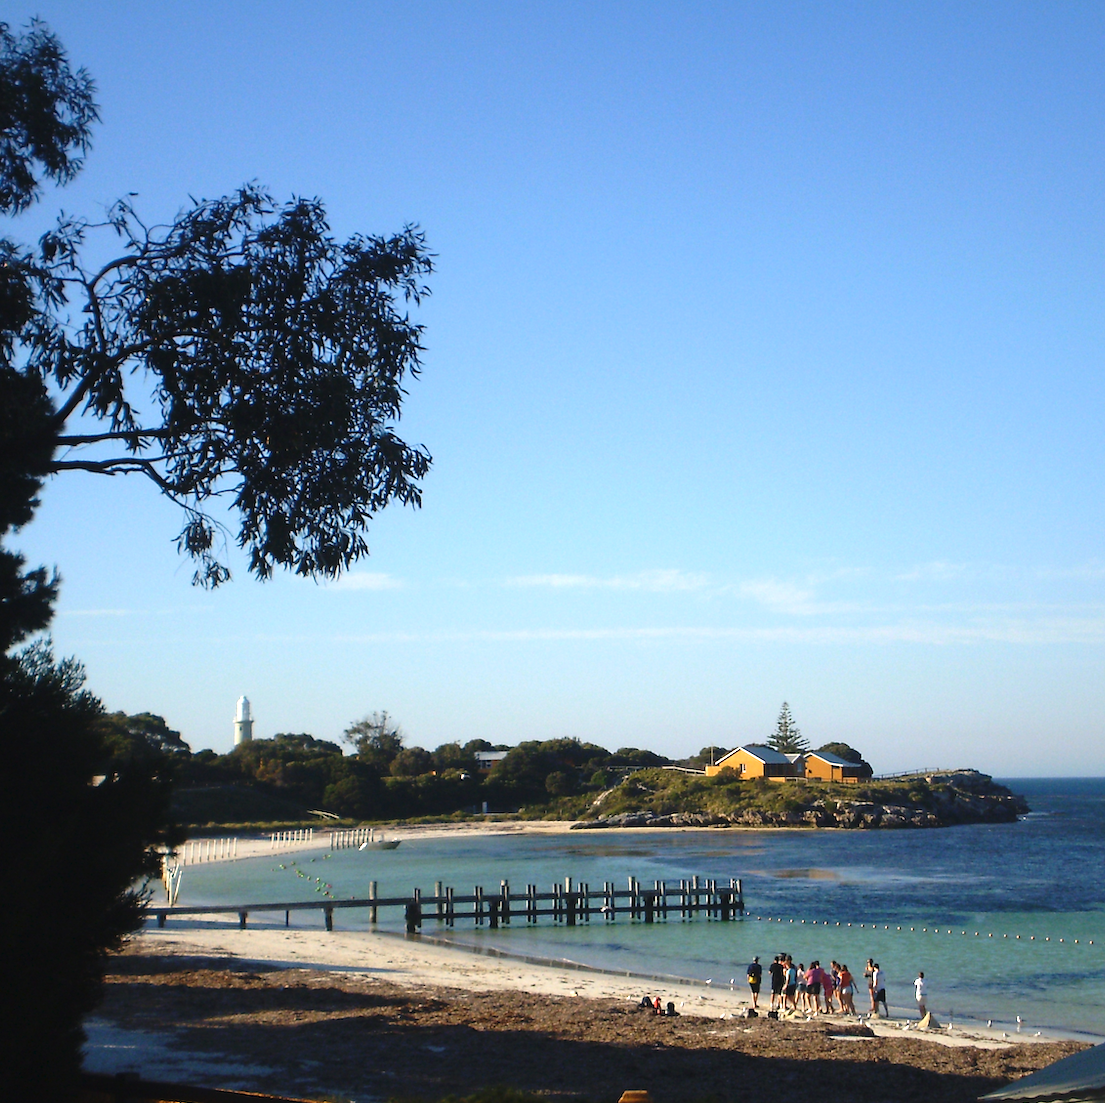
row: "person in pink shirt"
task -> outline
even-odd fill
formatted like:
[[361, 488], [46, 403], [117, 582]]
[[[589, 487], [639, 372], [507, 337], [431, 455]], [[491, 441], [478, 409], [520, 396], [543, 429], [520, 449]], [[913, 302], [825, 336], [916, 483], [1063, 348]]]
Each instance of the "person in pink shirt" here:
[[834, 991], [836, 987], [836, 979], [832, 971], [821, 970], [822, 976], [822, 990], [824, 998], [826, 1013], [834, 1013], [836, 1009], [834, 1002]]
[[819, 966], [819, 961], [813, 960], [806, 974], [807, 992], [811, 1002], [813, 1013], [817, 1015], [820, 1011], [820, 997], [823, 974]]

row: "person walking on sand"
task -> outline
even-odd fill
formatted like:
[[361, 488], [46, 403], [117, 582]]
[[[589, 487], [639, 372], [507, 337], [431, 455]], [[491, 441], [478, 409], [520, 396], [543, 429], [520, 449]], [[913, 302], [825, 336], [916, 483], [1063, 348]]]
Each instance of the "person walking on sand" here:
[[797, 971], [797, 1000], [801, 1010], [808, 1012], [810, 1007], [806, 976], [806, 968], [803, 962], [798, 964]]
[[758, 998], [760, 990], [762, 978], [762, 967], [759, 962], [759, 957], [755, 956], [747, 968], [747, 979], [751, 994], [753, 1011], [758, 1008]]
[[914, 981], [915, 993], [919, 1016], [923, 1020], [927, 1013], [926, 1002], [927, 990], [924, 977], [925, 977], [924, 971], [919, 971], [918, 976]]

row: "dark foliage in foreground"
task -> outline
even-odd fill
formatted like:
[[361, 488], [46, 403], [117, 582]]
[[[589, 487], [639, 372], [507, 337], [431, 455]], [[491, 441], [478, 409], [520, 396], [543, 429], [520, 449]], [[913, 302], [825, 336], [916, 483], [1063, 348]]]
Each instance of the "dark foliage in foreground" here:
[[55, 661], [45, 645], [0, 659], [0, 738], [5, 752], [0, 779], [0, 836], [6, 841], [0, 887], [0, 939], [8, 951], [4, 979], [4, 1026], [0, 1033], [0, 1064], [6, 1084], [37, 1083], [37, 1099], [64, 1095], [79, 1068], [82, 1018], [98, 1001], [105, 955], [140, 923], [145, 897], [132, 887], [136, 877], [158, 873], [158, 846], [175, 844], [180, 837], [168, 826], [169, 788], [154, 759], [116, 755], [105, 737], [101, 704], [82, 687], [83, 673], [77, 663]]

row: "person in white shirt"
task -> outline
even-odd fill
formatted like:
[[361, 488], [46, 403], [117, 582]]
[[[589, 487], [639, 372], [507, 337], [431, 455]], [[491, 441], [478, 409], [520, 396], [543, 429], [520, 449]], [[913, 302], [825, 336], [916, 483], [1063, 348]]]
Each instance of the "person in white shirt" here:
[[872, 977], [872, 998], [874, 1015], [878, 1017], [878, 1005], [882, 1003], [886, 1018], [890, 1015], [886, 1001], [885, 984], [885, 974], [878, 963], [874, 963]]
[[917, 978], [914, 982], [917, 1006], [920, 1017], [923, 1019], [927, 1012], [926, 1005], [926, 999], [927, 991], [924, 979], [924, 972], [920, 971]]

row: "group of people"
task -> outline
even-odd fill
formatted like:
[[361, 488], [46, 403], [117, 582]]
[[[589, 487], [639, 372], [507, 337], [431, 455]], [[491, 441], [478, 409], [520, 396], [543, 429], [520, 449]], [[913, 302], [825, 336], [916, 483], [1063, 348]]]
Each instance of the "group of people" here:
[[[790, 953], [776, 954], [768, 969], [770, 992], [769, 1014], [787, 1011], [802, 1012], [813, 1015], [838, 1013], [858, 1015], [854, 1000], [856, 981], [846, 964], [831, 961], [829, 971], [822, 968], [818, 960], [812, 960], [808, 967], [803, 963], [795, 964]], [[884, 974], [879, 965], [869, 958], [863, 974], [868, 986], [871, 1016], [877, 1016], [880, 1003], [885, 1014], [889, 1015], [886, 999]], [[747, 969], [747, 979], [751, 994], [753, 1011], [758, 1013], [763, 971], [759, 957], [754, 957]]]

